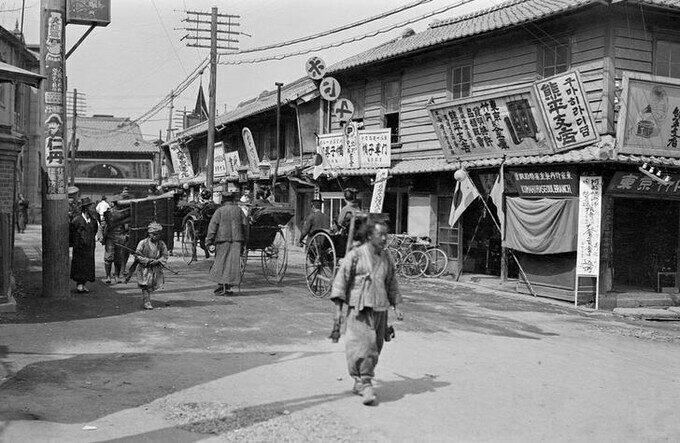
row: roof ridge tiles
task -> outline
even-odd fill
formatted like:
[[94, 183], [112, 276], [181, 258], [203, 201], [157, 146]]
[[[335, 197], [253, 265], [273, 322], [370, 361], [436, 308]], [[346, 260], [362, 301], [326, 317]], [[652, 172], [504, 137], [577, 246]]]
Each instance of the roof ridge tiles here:
[[430, 24], [428, 28], [434, 28], [447, 26], [471, 19], [487, 15], [493, 12], [511, 7], [523, 2], [536, 1], [534, 0], [508, 0], [508, 1], [486, 8], [470, 13], [446, 19], [441, 19]]

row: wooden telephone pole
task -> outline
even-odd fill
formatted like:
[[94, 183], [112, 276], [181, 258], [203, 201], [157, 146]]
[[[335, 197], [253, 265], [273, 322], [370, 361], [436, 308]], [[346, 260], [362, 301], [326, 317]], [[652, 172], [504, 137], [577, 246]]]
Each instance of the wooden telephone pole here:
[[[213, 7], [210, 13], [191, 11], [187, 11], [188, 17], [182, 21], [193, 25], [183, 28], [191, 33], [184, 36], [182, 40], [187, 39], [187, 47], [210, 48], [210, 74], [208, 116], [206, 171], [206, 188], [211, 189], [213, 185], [216, 103], [217, 50], [237, 50], [238, 48], [230, 44], [239, 42], [236, 37], [241, 33], [231, 30], [241, 25], [231, 20], [238, 20], [240, 15], [220, 14], [217, 7]], [[209, 45], [200, 41], [211, 40]], [[210, 24], [208, 29], [200, 26]]]

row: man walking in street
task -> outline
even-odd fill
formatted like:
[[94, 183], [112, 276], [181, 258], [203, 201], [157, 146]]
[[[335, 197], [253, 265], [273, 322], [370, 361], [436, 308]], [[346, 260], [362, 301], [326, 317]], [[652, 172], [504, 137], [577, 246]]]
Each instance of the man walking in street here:
[[206, 239], [207, 246], [215, 248], [215, 259], [209, 273], [210, 280], [219, 284], [214, 293], [222, 296], [232, 295], [231, 286], [239, 284], [241, 275], [240, 266], [240, 256], [245, 239], [246, 219], [242, 211], [235, 203], [235, 194], [230, 191], [223, 194], [224, 205], [217, 210], [212, 217], [209, 224]]
[[143, 304], [143, 309], [148, 310], [152, 310], [151, 294], [161, 286], [164, 282], [163, 266], [167, 263], [168, 257], [168, 252], [167, 247], [161, 238], [162, 229], [162, 225], [154, 221], [149, 224], [148, 229], [148, 237], [140, 241], [136, 247], [135, 258], [138, 263], [136, 271], [138, 287], [142, 290]]
[[372, 386], [375, 369], [387, 333], [388, 309], [392, 308], [398, 321], [404, 318], [398, 307], [402, 300], [398, 286], [394, 263], [384, 249], [387, 243], [388, 228], [384, 222], [369, 219], [362, 228], [365, 241], [362, 245], [350, 251], [341, 263], [333, 284], [331, 299], [336, 305], [334, 330], [331, 337], [335, 342], [338, 338], [343, 305], [347, 303], [346, 356], [349, 372], [354, 379], [353, 392], [362, 396], [362, 400], [365, 405], [372, 405], [377, 400]]
[[92, 215], [92, 210], [91, 206], [94, 204], [87, 196], [80, 201], [80, 214], [76, 215], [71, 222], [70, 231], [72, 237], [70, 242], [73, 248], [70, 276], [77, 284], [76, 293], [88, 293], [89, 291], [85, 286], [86, 282], [91, 282], [95, 281], [95, 240], [98, 229], [98, 222]]
[[310, 204], [311, 206], [312, 212], [305, 217], [302, 227], [299, 242], [299, 246], [303, 246], [303, 241], [305, 237], [321, 229], [329, 229], [330, 225], [330, 218], [324, 213], [322, 211], [323, 199], [313, 199]]
[[129, 209], [122, 209], [118, 204], [119, 196], [115, 195], [110, 198], [112, 206], [104, 213], [102, 225], [102, 242], [105, 248], [104, 260], [106, 277], [105, 278], [105, 284], [112, 284], [112, 264], [114, 269], [113, 282], [115, 284], [121, 282], [121, 276], [124, 276], [129, 254], [122, 246], [126, 246], [129, 238]]

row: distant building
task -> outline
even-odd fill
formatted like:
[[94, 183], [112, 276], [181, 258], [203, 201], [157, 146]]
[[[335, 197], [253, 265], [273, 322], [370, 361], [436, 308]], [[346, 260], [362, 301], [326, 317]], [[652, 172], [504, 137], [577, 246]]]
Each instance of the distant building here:
[[160, 171], [158, 146], [143, 139], [139, 126], [126, 118], [114, 117], [110, 115], [95, 115], [91, 117], [78, 117], [76, 132], [78, 143], [75, 172], [75, 184], [80, 190], [80, 194], [98, 200], [104, 195], [119, 194], [127, 186], [134, 197], [145, 197], [149, 188], [156, 188], [159, 182], [158, 177]]

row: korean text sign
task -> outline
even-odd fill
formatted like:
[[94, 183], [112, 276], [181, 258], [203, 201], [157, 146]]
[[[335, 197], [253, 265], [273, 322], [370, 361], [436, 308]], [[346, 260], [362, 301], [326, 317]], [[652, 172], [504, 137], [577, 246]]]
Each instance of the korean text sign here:
[[578, 236], [576, 270], [576, 275], [591, 276], [597, 277], [599, 273], [600, 245], [600, 236], [602, 201], [602, 177], [597, 176], [580, 176], [579, 199]]
[[537, 108], [530, 87], [510, 89], [498, 94], [489, 94], [450, 101], [445, 103], [428, 106], [430, 117], [446, 158], [451, 162], [461, 158], [490, 157], [506, 155], [536, 153], [553, 153], [552, 146], [549, 142], [545, 126]]
[[600, 138], [588, 103], [587, 96], [580, 79], [579, 72], [574, 70], [562, 73], [556, 76], [539, 81], [534, 84], [537, 100], [544, 116], [548, 131], [557, 152], [568, 150], [597, 142]]
[[623, 153], [680, 157], [680, 80], [639, 73], [624, 73], [621, 97], [621, 107], [617, 124], [617, 130], [618, 152]]

